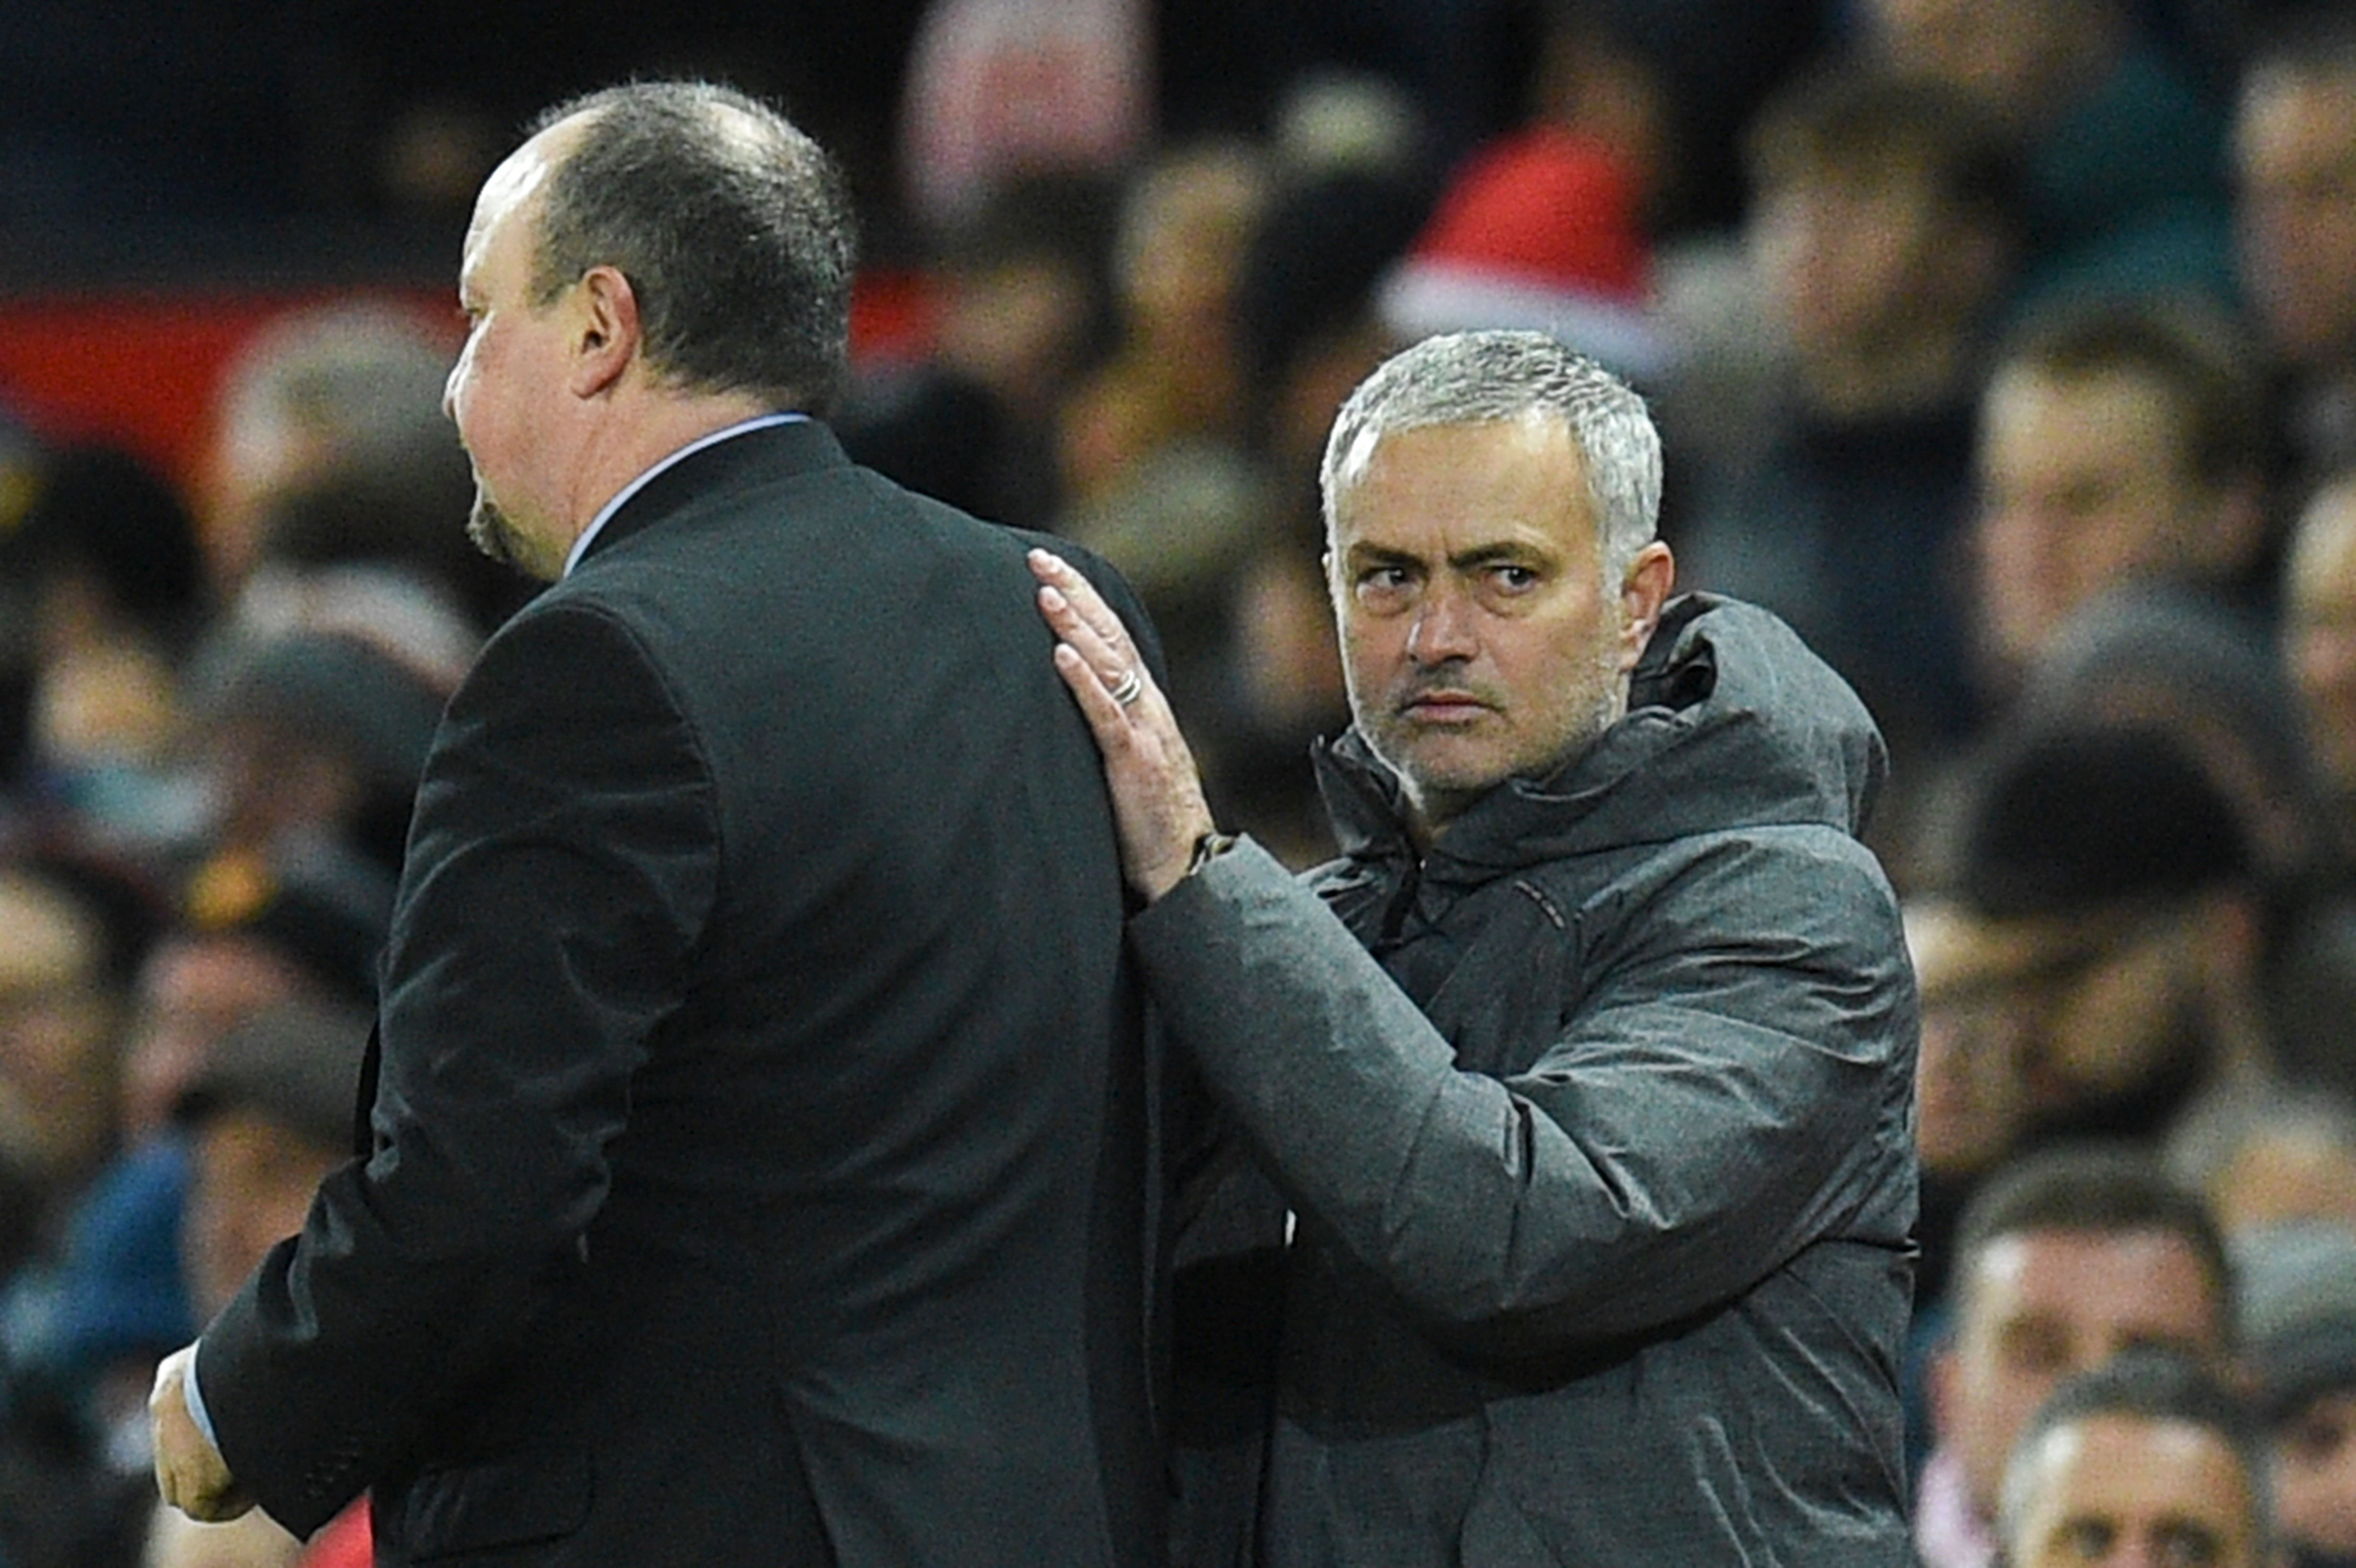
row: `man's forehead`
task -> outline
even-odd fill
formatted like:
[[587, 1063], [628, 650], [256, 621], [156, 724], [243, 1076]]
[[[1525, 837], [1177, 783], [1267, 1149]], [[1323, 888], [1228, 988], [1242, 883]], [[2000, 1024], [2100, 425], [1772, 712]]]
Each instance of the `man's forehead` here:
[[477, 202], [478, 216], [495, 216], [529, 199], [545, 180], [552, 166], [549, 137], [554, 133], [553, 129], [524, 144], [499, 165], [486, 181]]
[[1561, 445], [1575, 462], [1580, 456], [1576, 442], [1569, 439], [1569, 425], [1559, 414], [1542, 407], [1533, 407], [1510, 413], [1443, 419], [1418, 419], [1385, 426], [1370, 425], [1356, 432], [1336, 465], [1336, 483], [1345, 490], [1363, 479], [1378, 453], [1395, 450], [1397, 443], [1425, 445], [1433, 442], [1458, 439], [1503, 431], [1558, 432], [1564, 439]]
[[1973, 1272], [1980, 1296], [2010, 1303], [2058, 1303], [2086, 1317], [2109, 1316], [2117, 1307], [2156, 1317], [2166, 1316], [2167, 1297], [2154, 1288], [2180, 1276], [2202, 1279], [2202, 1262], [2187, 1238], [2156, 1224], [2117, 1228], [2055, 1225], [2024, 1229], [1993, 1237], [1978, 1249]]
[[494, 225], [503, 217], [534, 199], [586, 124], [586, 115], [574, 115], [534, 135], [503, 160], [485, 181], [477, 197], [466, 240], [467, 260], [474, 260]]
[[2114, 1410], [2097, 1410], [2060, 1424], [2038, 1440], [2031, 1460], [2045, 1479], [2050, 1520], [2101, 1519], [2136, 1525], [2149, 1532], [2202, 1532], [2226, 1543], [2247, 1537], [2254, 1523], [2251, 1479], [2228, 1440], [2199, 1422]]
[[[2157, 423], [2173, 415], [2176, 392], [2158, 370], [2127, 361], [2062, 367], [2025, 360], [2004, 365], [1991, 379], [1984, 400], [1985, 421], [1992, 427], [2043, 435], [2053, 432], [2052, 411], [2057, 407], [2099, 417], [2108, 424], [2139, 427]], [[2065, 439], [2051, 443], [2055, 451], [2081, 453], [2086, 448]]]
[[2319, 128], [2344, 133], [2344, 141], [2356, 146], [2356, 126], [2347, 123], [2344, 111], [2356, 101], [2356, 64], [2319, 64], [2267, 62], [2247, 71], [2242, 87], [2240, 110], [2246, 152], [2249, 130], [2265, 116], [2295, 115]]
[[1951, 901], [1928, 899], [1914, 901], [1903, 912], [1904, 931], [1926, 1000], [1936, 1000], [1941, 993], [2001, 984], [2037, 970], [2072, 936], [2076, 923], [2055, 917], [1999, 920], [1984, 917]]

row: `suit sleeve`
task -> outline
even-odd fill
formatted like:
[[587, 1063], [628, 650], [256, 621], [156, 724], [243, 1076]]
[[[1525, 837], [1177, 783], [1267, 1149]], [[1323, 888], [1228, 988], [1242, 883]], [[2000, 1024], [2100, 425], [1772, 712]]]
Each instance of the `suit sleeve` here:
[[[1862, 1209], [1895, 1159], [1911, 1090], [1912, 987], [1887, 891], [1856, 857], [1811, 858], [1751, 845], [1696, 863], [1530, 1070], [1504, 1080], [1458, 1069], [1451, 1045], [1335, 917], [1265, 854], [1248, 845], [1220, 859], [1131, 923], [1152, 997], [1289, 1194], [1415, 1307], [1501, 1353], [1532, 1353], [1659, 1328], [1735, 1296]], [[1762, 886], [1791, 890], [1752, 933], [1726, 931], [1725, 910], [1758, 909]]]
[[655, 664], [627, 628], [605, 612], [576, 603], [530, 607], [495, 638], [453, 701], [426, 766], [385, 963], [373, 1154], [325, 1181], [300, 1234], [276, 1249], [202, 1338], [206, 1395], [230, 1468], [277, 1520], [302, 1534], [324, 1522], [399, 1456], [434, 1413], [527, 1324], [546, 1274], [577, 1258], [609, 1184], [608, 1147], [627, 1120], [630, 1082], [659, 1022], [680, 1002], [682, 977], [716, 899], [719, 826], [703, 752]]

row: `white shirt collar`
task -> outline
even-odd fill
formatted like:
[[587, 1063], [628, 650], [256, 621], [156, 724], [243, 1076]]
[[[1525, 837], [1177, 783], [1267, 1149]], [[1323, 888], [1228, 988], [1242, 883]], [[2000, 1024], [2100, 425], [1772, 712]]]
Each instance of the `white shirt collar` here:
[[706, 434], [675, 451], [648, 467], [608, 500], [577, 538], [567, 555], [562, 575], [569, 576], [602, 529], [621, 507], [657, 476], [691, 455], [726, 440], [754, 431], [807, 420], [809, 416], [798, 412], [776, 412], [757, 416]]

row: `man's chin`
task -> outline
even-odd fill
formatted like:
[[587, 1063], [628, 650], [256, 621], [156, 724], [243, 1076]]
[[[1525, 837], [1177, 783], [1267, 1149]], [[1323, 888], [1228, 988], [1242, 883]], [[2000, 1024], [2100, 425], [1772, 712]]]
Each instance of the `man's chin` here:
[[493, 560], [513, 568], [531, 578], [544, 581], [552, 581], [558, 573], [548, 569], [528, 536], [493, 502], [479, 493], [466, 525], [467, 538], [482, 554]]
[[1466, 736], [1419, 728], [1413, 735], [1391, 735], [1375, 746], [1376, 753], [1405, 781], [1416, 796], [1462, 799], [1480, 795], [1514, 773], [1509, 762]]
[[1412, 798], [1432, 803], [1450, 802], [1460, 807], [1515, 777], [1539, 778], [1547, 777], [1592, 743], [1608, 725], [1608, 716], [1601, 716], [1557, 751], [1543, 752], [1500, 743], [1509, 738], [1492, 731], [1478, 732], [1458, 725], [1408, 725], [1389, 727], [1384, 735], [1370, 738], [1375, 753], [1407, 784]]

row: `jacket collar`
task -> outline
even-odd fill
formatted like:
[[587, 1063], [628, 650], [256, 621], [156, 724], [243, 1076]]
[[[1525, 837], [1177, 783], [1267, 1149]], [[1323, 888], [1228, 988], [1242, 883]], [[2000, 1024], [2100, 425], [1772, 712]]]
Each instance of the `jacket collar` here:
[[812, 418], [746, 432], [696, 452], [663, 469], [628, 497], [608, 519], [583, 554], [581, 565], [611, 549], [618, 539], [635, 534], [693, 499], [748, 485], [850, 464], [850, 460], [830, 429]]

